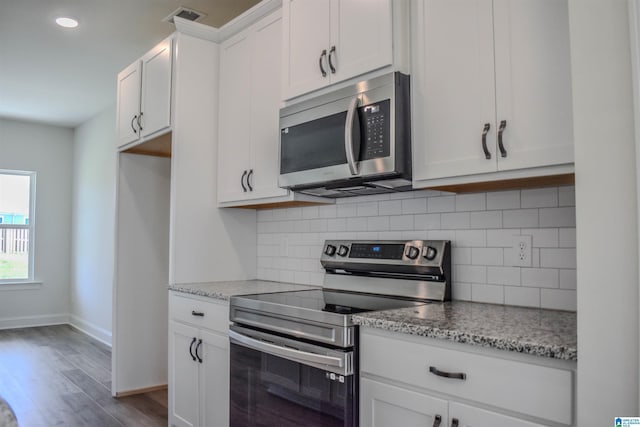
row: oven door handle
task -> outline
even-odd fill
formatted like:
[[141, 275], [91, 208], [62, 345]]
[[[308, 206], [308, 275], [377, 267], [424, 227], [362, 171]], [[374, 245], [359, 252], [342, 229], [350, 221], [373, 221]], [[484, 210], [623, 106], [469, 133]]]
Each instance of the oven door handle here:
[[255, 350], [274, 355], [279, 356], [302, 363], [307, 362], [331, 366], [333, 367], [344, 368], [344, 362], [342, 358], [311, 353], [277, 345], [258, 340], [230, 330], [228, 333], [231, 341]]
[[[359, 175], [358, 166], [355, 157], [353, 136], [354, 124], [357, 114], [357, 108], [360, 101], [358, 97], [354, 97], [351, 101], [347, 112], [345, 124], [345, 150], [347, 162], [352, 176]], [[358, 153], [360, 148], [358, 143]]]

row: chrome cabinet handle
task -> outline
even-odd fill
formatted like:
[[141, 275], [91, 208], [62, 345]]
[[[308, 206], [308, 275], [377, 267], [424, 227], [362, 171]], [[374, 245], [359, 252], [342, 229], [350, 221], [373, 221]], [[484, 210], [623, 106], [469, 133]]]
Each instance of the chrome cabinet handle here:
[[336, 47], [334, 46], [332, 46], [329, 52], [328, 59], [329, 66], [332, 73], [333, 74], [337, 73], [336, 72], [336, 69], [333, 63], [332, 58], [334, 54], [336, 51]]
[[197, 340], [198, 339], [194, 337], [191, 342], [189, 349], [191, 357], [192, 357], [193, 361], [196, 361], [196, 358], [193, 353], [193, 346], [194, 344]]
[[325, 57], [326, 59], [327, 53], [326, 49], [324, 49], [321, 54], [319, 58], [319, 66], [321, 73], [323, 77], [326, 77], [327, 74], [323, 66], [323, 57]]
[[130, 125], [134, 132], [135, 133], [137, 134], [137, 130], [134, 126], [134, 121], [138, 120], [137, 119], [137, 115], [134, 115], [134, 116], [131, 121]]
[[241, 178], [241, 184], [243, 191], [243, 192], [247, 192], [247, 189], [244, 184], [244, 181], [247, 174], [247, 172], [245, 169], [244, 171]]
[[435, 375], [442, 377], [454, 379], [465, 380], [466, 378], [466, 374], [464, 373], [452, 373], [438, 370], [435, 366], [430, 366], [428, 371]]
[[507, 124], [507, 120], [502, 120], [500, 123], [498, 134], [498, 143], [499, 149], [501, 153], [501, 157], [507, 157], [507, 152], [503, 144], [503, 133], [505, 129]]
[[488, 132], [490, 129], [490, 123], [485, 123], [484, 126], [482, 134], [482, 146], [485, 156], [486, 159], [491, 159], [491, 154], [488, 149], [487, 147], [487, 143], [486, 139]]
[[194, 316], [204, 317], [204, 312], [200, 312], [198, 311], [192, 310], [191, 314]]
[[453, 418], [451, 423], [451, 427], [458, 427], [459, 423], [459, 420], [457, 418]]
[[143, 115], [143, 112], [140, 112], [140, 114], [137, 119], [138, 127], [140, 131], [144, 129], [143, 128], [141, 124], [141, 120]]
[[[345, 124], [345, 152], [351, 175], [358, 175], [358, 165], [355, 159], [353, 136], [352, 134], [354, 127], [354, 123], [357, 113], [357, 109], [359, 102], [359, 98], [357, 96], [351, 100], [347, 113]], [[358, 150], [359, 152], [359, 145]]]
[[442, 419], [440, 415], [435, 415], [434, 420], [433, 427], [439, 427]]
[[250, 181], [251, 177], [253, 174], [253, 169], [250, 169], [246, 179], [247, 186], [249, 190], [249, 191], [253, 191], [253, 187], [251, 185]]
[[201, 346], [204, 340], [200, 339], [195, 349], [195, 354], [197, 358], [199, 363], [203, 363], [203, 359], [200, 356], [198, 351]]

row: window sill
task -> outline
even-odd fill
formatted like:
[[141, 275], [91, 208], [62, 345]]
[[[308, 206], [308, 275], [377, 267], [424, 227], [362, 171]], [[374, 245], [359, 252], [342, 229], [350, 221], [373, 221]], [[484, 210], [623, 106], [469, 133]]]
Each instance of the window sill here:
[[4, 282], [0, 283], [0, 291], [19, 290], [36, 290], [42, 288], [43, 283], [40, 281], [17, 281], [15, 282]]

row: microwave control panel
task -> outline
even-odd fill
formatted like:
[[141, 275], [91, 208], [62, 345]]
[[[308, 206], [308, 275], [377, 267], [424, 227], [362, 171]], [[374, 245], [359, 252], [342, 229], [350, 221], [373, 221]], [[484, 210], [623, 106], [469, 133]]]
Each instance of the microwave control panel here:
[[386, 100], [360, 107], [359, 108], [361, 123], [361, 127], [364, 137], [362, 139], [360, 160], [367, 160], [386, 157], [390, 156], [390, 124], [391, 120], [390, 113], [390, 100]]

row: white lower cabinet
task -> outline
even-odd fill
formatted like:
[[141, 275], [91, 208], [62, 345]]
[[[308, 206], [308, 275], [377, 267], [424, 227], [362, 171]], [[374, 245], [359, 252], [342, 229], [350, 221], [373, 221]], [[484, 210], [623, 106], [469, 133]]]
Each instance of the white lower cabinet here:
[[229, 343], [227, 334], [228, 326], [228, 305], [224, 303], [210, 302], [199, 299], [186, 297], [170, 293], [170, 310], [169, 341], [169, 425], [178, 427], [213, 426], [227, 426], [229, 422]]
[[434, 344], [434, 340], [402, 334], [361, 328], [361, 401], [361, 426], [390, 427], [401, 426], [442, 427], [508, 427], [573, 426], [574, 401], [573, 395], [575, 363], [534, 357], [507, 353], [502, 358], [484, 349], [466, 350], [464, 345], [449, 343]]

